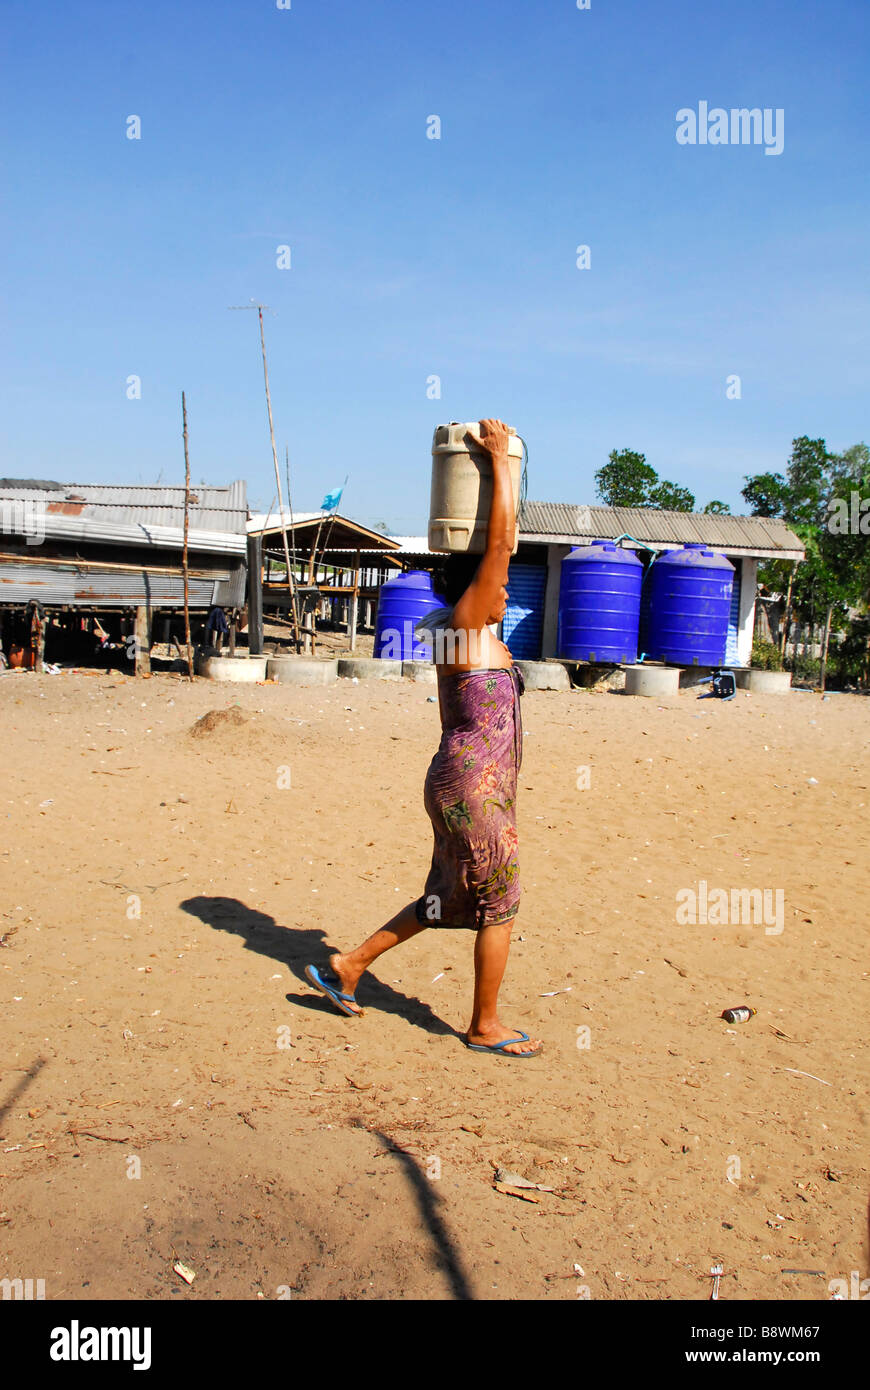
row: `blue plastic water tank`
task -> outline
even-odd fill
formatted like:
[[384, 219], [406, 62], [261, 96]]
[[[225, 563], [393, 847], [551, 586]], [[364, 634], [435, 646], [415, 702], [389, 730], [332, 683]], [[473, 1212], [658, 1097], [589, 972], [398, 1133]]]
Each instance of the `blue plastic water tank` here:
[[431, 573], [418, 570], [408, 572], [386, 582], [380, 587], [375, 630], [374, 653], [375, 658], [424, 661], [432, 659], [432, 648], [415, 640], [413, 635], [416, 623], [433, 609], [444, 606], [446, 601], [434, 593]]
[[649, 616], [645, 653], [649, 658], [680, 666], [697, 665], [718, 666], [724, 662], [734, 573], [734, 567], [726, 557], [711, 550], [701, 543], [692, 543], [679, 550], [660, 554], [653, 563], [648, 574]]
[[590, 545], [574, 549], [562, 561], [558, 616], [558, 655], [565, 659], [604, 662], [634, 663], [637, 658], [639, 614], [643, 565], [634, 554], [617, 546], [613, 541], [597, 540]]

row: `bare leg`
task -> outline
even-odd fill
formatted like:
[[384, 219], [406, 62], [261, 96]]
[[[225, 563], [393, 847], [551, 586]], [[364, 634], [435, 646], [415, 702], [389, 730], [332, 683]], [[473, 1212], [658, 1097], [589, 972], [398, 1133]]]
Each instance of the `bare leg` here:
[[[329, 959], [329, 966], [341, 982], [343, 993], [354, 994], [361, 975], [379, 956], [396, 945], [409, 939], [424, 929], [426, 924], [418, 922], [415, 913], [415, 903], [410, 903], [386, 924], [351, 952], [334, 954]], [[361, 1011], [352, 1005], [347, 1005], [356, 1012]]]
[[[497, 1010], [498, 993], [505, 972], [510, 946], [512, 921], [482, 927], [476, 934], [474, 951], [475, 983], [473, 1013], [467, 1036], [469, 1042], [487, 1045], [497, 1044], [526, 1030], [521, 1029], [507, 1030], [499, 1020]], [[535, 1051], [541, 1044], [537, 1038], [516, 1043], [502, 1050], [508, 1053]]]

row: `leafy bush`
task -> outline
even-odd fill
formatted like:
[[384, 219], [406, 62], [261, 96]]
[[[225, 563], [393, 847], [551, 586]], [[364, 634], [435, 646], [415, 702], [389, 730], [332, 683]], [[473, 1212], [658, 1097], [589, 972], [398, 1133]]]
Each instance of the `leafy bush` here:
[[866, 682], [868, 673], [868, 641], [870, 641], [870, 617], [854, 618], [846, 634], [839, 640], [832, 640], [829, 653], [829, 668], [840, 684], [858, 685]]
[[783, 662], [778, 646], [772, 642], [765, 639], [756, 638], [753, 642], [751, 660], [752, 667], [765, 670], [779, 671], [783, 669]]
[[820, 677], [821, 663], [819, 658], [798, 652], [791, 660], [789, 665], [795, 677], [801, 680], [809, 682], [818, 682]]

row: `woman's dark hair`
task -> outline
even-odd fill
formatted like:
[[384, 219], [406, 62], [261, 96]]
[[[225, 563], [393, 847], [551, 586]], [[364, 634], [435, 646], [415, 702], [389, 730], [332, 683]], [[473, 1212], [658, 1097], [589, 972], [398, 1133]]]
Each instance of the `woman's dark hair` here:
[[455, 606], [476, 575], [482, 556], [475, 554], [458, 553], [447, 556], [433, 574], [433, 581], [436, 594], [443, 596], [447, 604]]

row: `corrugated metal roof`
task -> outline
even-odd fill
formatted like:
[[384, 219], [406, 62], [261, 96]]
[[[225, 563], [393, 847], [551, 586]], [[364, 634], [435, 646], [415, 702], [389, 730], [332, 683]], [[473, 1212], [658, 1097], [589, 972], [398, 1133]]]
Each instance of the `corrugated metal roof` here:
[[[254, 533], [261, 532], [267, 528], [280, 527], [281, 521], [280, 512], [276, 506], [272, 511], [253, 514], [247, 522], [247, 533]], [[330, 514], [322, 511], [312, 512], [292, 512], [285, 507], [285, 518], [289, 529], [291, 525], [297, 525], [318, 518], [322, 518]]]
[[[4, 604], [24, 604], [34, 599], [46, 605], [78, 605], [92, 607], [144, 604], [177, 606], [183, 602], [183, 576], [135, 571], [60, 568], [49, 563], [40, 565], [0, 562], [0, 601]], [[220, 580], [230, 580], [229, 572], [216, 572], [212, 576], [189, 579], [189, 604], [194, 607], [210, 607]]]
[[[49, 513], [84, 517], [104, 523], [134, 524], [147, 526], [184, 527], [184, 486], [136, 486], [100, 484], [66, 483], [45, 488], [45, 502]], [[238, 480], [226, 487], [191, 484], [189, 519], [191, 528], [201, 531], [244, 532], [247, 518], [246, 481]], [[32, 503], [34, 492], [34, 482], [7, 480], [0, 484], [0, 499], [18, 496]]]
[[805, 553], [803, 544], [784, 522], [778, 519], [665, 511], [652, 508], [619, 508], [527, 501], [522, 504], [520, 515], [521, 539], [528, 541], [544, 540], [574, 543], [585, 540], [612, 538], [625, 534], [654, 545], [677, 546], [692, 542], [701, 542], [721, 550], [761, 555], [776, 554], [799, 558]]
[[[436, 552], [429, 549], [427, 537], [387, 537], [396, 548], [383, 548], [377, 549], [361, 546], [358, 553], [362, 556], [374, 556], [395, 559], [402, 555], [426, 557], [430, 556], [440, 559], [444, 558], [444, 552]], [[356, 548], [330, 546], [327, 553], [331, 556], [351, 556], [357, 553]]]
[[[6, 530], [18, 534], [32, 534], [36, 525], [45, 536], [137, 545], [165, 545], [175, 548], [182, 543], [184, 514], [184, 487], [122, 486], [95, 484], [64, 484], [49, 490], [28, 486], [26, 481], [10, 480], [0, 487], [0, 505]], [[244, 551], [247, 513], [246, 483], [240, 479], [226, 488], [207, 486], [192, 487], [189, 519], [191, 548]], [[238, 538], [228, 545], [226, 537]]]
[[[13, 480], [8, 486], [0, 486], [0, 520], [4, 532], [33, 537], [37, 536], [97, 543], [112, 543], [180, 549], [183, 544], [184, 487], [124, 487], [108, 485], [65, 484], [59, 489], [41, 490]], [[240, 479], [226, 488], [206, 486], [192, 487], [189, 520], [189, 549], [244, 554], [246, 547], [246, 483]]]
[[[179, 550], [183, 549], [183, 528], [168, 527], [153, 525], [123, 525], [119, 523], [99, 523], [88, 519], [48, 515], [45, 519], [45, 535], [56, 539], [75, 540]], [[195, 530], [191, 528], [187, 539], [190, 552], [214, 552], [245, 555], [247, 543], [245, 534]]]
[[64, 484], [48, 480], [1, 478], [0, 483], [0, 490], [11, 489], [46, 491], [54, 491], [63, 490]]
[[[327, 541], [329, 550], [346, 548], [355, 549], [355, 541], [376, 540], [378, 544], [369, 549], [393, 551], [394, 543], [390, 537], [338, 513], [320, 511], [311, 513], [292, 513], [292, 529], [303, 534], [306, 541], [319, 537], [319, 545]], [[281, 535], [281, 521], [279, 512], [273, 510], [269, 515], [261, 514], [249, 520], [247, 528], [248, 534], [260, 534], [275, 544], [275, 539]], [[288, 538], [291, 534], [291, 514], [285, 511], [285, 519]]]
[[[804, 553], [803, 544], [784, 522], [774, 519], [663, 511], [652, 509], [631, 509], [526, 501], [520, 511], [520, 541], [526, 543], [559, 543], [576, 545], [596, 539], [608, 539], [627, 534], [656, 546], [677, 547], [690, 542], [700, 542], [731, 553], [801, 559]], [[391, 536], [399, 555], [437, 556], [441, 553], [430, 550], [427, 536]]]
[[397, 554], [434, 555], [438, 553], [430, 550], [427, 536], [392, 536], [391, 538], [398, 546]]

